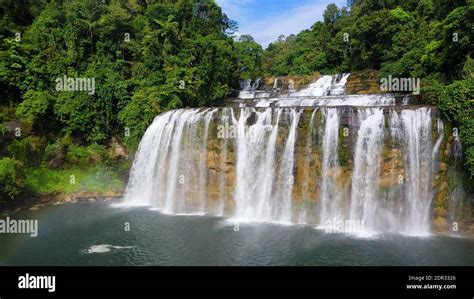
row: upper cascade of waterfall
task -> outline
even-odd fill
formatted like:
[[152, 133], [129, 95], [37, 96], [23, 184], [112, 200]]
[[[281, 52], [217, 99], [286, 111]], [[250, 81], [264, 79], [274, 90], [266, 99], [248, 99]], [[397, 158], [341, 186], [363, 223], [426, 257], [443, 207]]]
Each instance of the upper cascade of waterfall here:
[[345, 74], [329, 75], [325, 75], [321, 77], [315, 82], [310, 84], [307, 88], [297, 91], [294, 88], [294, 83], [290, 80], [286, 91], [281, 87], [282, 83], [282, 78], [276, 78], [273, 83], [273, 88], [270, 90], [258, 90], [262, 83], [260, 78], [253, 80], [249, 79], [240, 81], [241, 91], [238, 98], [244, 99], [278, 97], [280, 96], [293, 98], [302, 97], [313, 97], [337, 95], [345, 95], [345, 86], [350, 73]]
[[261, 82], [261, 78], [259, 78], [255, 80], [249, 79], [240, 81], [240, 86], [241, 90], [239, 94], [239, 98], [244, 98], [242, 99], [248, 98], [252, 98], [255, 93], [255, 92], [259, 87]]
[[349, 73], [345, 74], [340, 74], [331, 76], [327, 75], [323, 76], [314, 83], [311, 84], [306, 88], [296, 92], [290, 92], [289, 97], [317, 97], [322, 96], [341, 95], [345, 94], [345, 87], [347, 80], [350, 75]]
[[[275, 78], [272, 88], [260, 88], [264, 85], [261, 79], [253, 80], [244, 80], [240, 82], [241, 88], [239, 95], [239, 102], [241, 107], [304, 107], [327, 106], [395, 106], [397, 102], [396, 96], [389, 94], [371, 94], [367, 95], [351, 94], [347, 94], [346, 89], [346, 84], [350, 75], [349, 73], [333, 75], [325, 75], [321, 77], [315, 82], [310, 84], [305, 88], [299, 90], [295, 90], [293, 80], [288, 80], [287, 88], [283, 88], [283, 78]], [[401, 104], [406, 105], [410, 104], [410, 96], [405, 96], [399, 100]]]
[[256, 107], [303, 107], [326, 106], [394, 106], [396, 102], [395, 97], [388, 95], [380, 95], [375, 94], [371, 95], [357, 95], [335, 96], [305, 97], [295, 98], [297, 97], [288, 97], [276, 98], [260, 99], [254, 103]]

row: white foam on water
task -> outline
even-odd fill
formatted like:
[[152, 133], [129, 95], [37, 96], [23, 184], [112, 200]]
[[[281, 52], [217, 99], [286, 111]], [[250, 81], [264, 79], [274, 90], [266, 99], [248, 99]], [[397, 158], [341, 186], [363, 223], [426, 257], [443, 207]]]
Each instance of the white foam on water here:
[[134, 247], [135, 246], [120, 246], [105, 244], [101, 244], [99, 245], [93, 245], [83, 251], [83, 253], [87, 254], [106, 253], [112, 252], [114, 250], [130, 249]]

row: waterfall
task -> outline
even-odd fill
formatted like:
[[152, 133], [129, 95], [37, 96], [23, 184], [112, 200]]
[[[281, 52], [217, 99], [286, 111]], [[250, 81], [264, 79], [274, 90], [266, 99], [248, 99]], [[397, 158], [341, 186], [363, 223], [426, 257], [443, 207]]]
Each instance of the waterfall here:
[[416, 110], [403, 110], [401, 113], [402, 126], [404, 130], [406, 149], [407, 179], [406, 198], [408, 202], [407, 208], [404, 214], [406, 218], [405, 225], [405, 232], [413, 235], [427, 234], [430, 230], [428, 218], [429, 214], [431, 201], [432, 169], [432, 152], [431, 113], [430, 109], [425, 108], [421, 108]]
[[335, 76], [333, 79], [332, 86], [329, 92], [331, 96], [332, 95], [341, 95], [345, 93], [345, 87], [348, 79], [350, 75], [348, 72], [347, 74], [343, 74], [340, 76]]
[[338, 154], [339, 134], [339, 119], [338, 110], [334, 108], [329, 108], [325, 110], [325, 125], [323, 141], [323, 160], [322, 171], [324, 175], [322, 178], [321, 205], [321, 214], [320, 219], [322, 225], [334, 218], [341, 218], [339, 206], [340, 206], [340, 196], [336, 182], [337, 178], [340, 174]]
[[261, 80], [261, 78], [259, 78], [252, 84], [251, 89], [252, 90], [257, 90], [259, 87]]
[[378, 183], [382, 141], [384, 120], [382, 108], [373, 108], [359, 111], [359, 118], [361, 122], [356, 145], [354, 159], [354, 170], [352, 176], [352, 184], [350, 214], [350, 219], [356, 221], [361, 221], [369, 232], [377, 229], [378, 221], [383, 220], [380, 213], [378, 215], [379, 197], [378, 199], [379, 191]]
[[457, 132], [454, 137], [454, 142], [453, 151], [452, 155], [453, 155], [455, 161], [457, 162], [461, 161], [462, 157], [462, 145]]
[[[430, 107], [398, 107], [391, 95], [339, 95], [349, 75], [338, 76], [324, 76], [312, 87], [314, 92], [322, 95], [312, 97], [311, 106], [290, 105], [289, 101], [301, 102], [306, 99], [300, 97], [288, 98], [288, 106], [283, 105], [283, 99], [278, 100], [279, 105], [271, 107], [236, 107], [174, 110], [158, 115], [146, 131], [139, 145], [122, 205], [131, 206], [147, 206], [168, 214], [209, 214], [232, 218], [236, 221], [265, 221], [283, 223], [299, 223], [324, 227], [335, 225], [334, 221], [362, 223], [355, 233], [362, 236], [373, 235], [383, 232], [420, 236], [431, 234], [432, 201], [438, 191], [433, 186], [434, 176], [439, 172], [437, 160], [441, 152], [447, 152], [443, 123]], [[260, 84], [249, 82], [243, 86], [254, 88]], [[354, 102], [374, 105], [357, 106]], [[460, 143], [456, 137], [451, 144]]]
[[261, 80], [261, 78], [258, 78], [258, 79], [254, 81], [250, 79], [244, 80], [240, 80], [240, 84], [241, 90], [239, 94], [239, 98], [245, 99], [250, 98], [254, 98], [255, 96], [255, 91], [259, 88]]
[[277, 78], [274, 80], [273, 89], [276, 90], [278, 89], [279, 79], [281, 78]]
[[[219, 197], [219, 205], [217, 209], [216, 215], [223, 216], [225, 212], [226, 203], [227, 197], [226, 192], [223, 192], [226, 188], [226, 178], [225, 173], [227, 170], [226, 162], [228, 158], [228, 138], [223, 138], [223, 144], [222, 153], [220, 159], [220, 165], [221, 173], [219, 177], [219, 190], [223, 191], [220, 192]], [[230, 109], [227, 108], [223, 110], [221, 121], [221, 126], [226, 127], [230, 121], [231, 113]]]
[[[308, 177], [311, 177], [310, 173], [311, 163], [313, 151], [313, 144], [314, 140], [313, 136], [313, 132], [315, 125], [315, 121], [316, 113], [320, 110], [316, 107], [311, 114], [308, 132], [306, 142], [306, 153], [305, 162], [308, 172], [306, 173]], [[306, 224], [308, 222], [308, 218], [312, 216], [314, 211], [307, 211], [311, 208], [304, 205], [300, 205], [298, 212], [299, 212], [298, 223], [302, 224]], [[306, 203], [309, 197], [308, 187], [310, 182], [306, 181], [304, 185], [305, 191], [302, 195], [303, 204], [307, 204]]]
[[[284, 204], [286, 198], [275, 200], [273, 198], [277, 193], [272, 191], [275, 187], [276, 149], [276, 145], [279, 123], [282, 111], [277, 109], [276, 114], [272, 114], [272, 109], [267, 109], [263, 112], [255, 112], [255, 110], [245, 109], [241, 111], [241, 116], [237, 121], [233, 115], [234, 123], [237, 127], [236, 176], [235, 201], [236, 210], [235, 217], [244, 221], [255, 221], [259, 220], [276, 221], [287, 218], [286, 210]], [[248, 119], [252, 112], [256, 114], [256, 121], [254, 125], [247, 126]], [[291, 151], [283, 156], [290, 157]], [[289, 145], [285, 151], [290, 151]], [[291, 135], [288, 140], [290, 144]]]
[[315, 83], [311, 83], [307, 88], [291, 94], [292, 97], [309, 97], [324, 96], [328, 95], [329, 92], [332, 85], [333, 80], [333, 76], [326, 75], [318, 79]]
[[291, 97], [313, 97], [335, 95], [343, 95], [345, 92], [345, 86], [350, 75], [349, 73], [345, 74], [342, 74], [342, 76], [336, 75], [332, 76], [326, 75], [319, 78], [316, 82], [311, 84], [306, 88], [296, 92], [291, 93]]
[[340, 96], [336, 96], [306, 97], [284, 97], [269, 99], [259, 99], [255, 106], [261, 108], [270, 107], [271, 103], [275, 107], [304, 107], [327, 106], [393, 106], [395, 103], [395, 97], [388, 95], [342, 95]]
[[[274, 81], [270, 93], [266, 90], [256, 90], [260, 87], [261, 78], [259, 78], [253, 82], [252, 80], [244, 80], [240, 81], [241, 90], [239, 96], [240, 99], [254, 99], [271, 98], [286, 97], [294, 99], [304, 97], [310, 98], [326, 96], [338, 96], [346, 94], [345, 86], [350, 75], [348, 72], [347, 74], [335, 75], [326, 75], [319, 78], [316, 82], [312, 83], [306, 88], [299, 91], [294, 91], [294, 81], [290, 79], [287, 91], [281, 91], [282, 83], [283, 78], [276, 78]], [[260, 100], [258, 104], [261, 105]]]
[[432, 173], [434, 173], [437, 171], [438, 163], [438, 157], [440, 149], [440, 147], [444, 137], [444, 125], [440, 118], [437, 118], [437, 135], [438, 135], [437, 139], [433, 148], [431, 159], [433, 164]]
[[[175, 212], [175, 196], [177, 189], [178, 177], [179, 173], [178, 170], [178, 166], [180, 162], [181, 141], [181, 137], [183, 133], [184, 127], [186, 123], [195, 111], [182, 111], [182, 116], [177, 119], [173, 134], [172, 135], [170, 146], [170, 153], [168, 169], [169, 173], [166, 182], [167, 182], [165, 191], [164, 205], [163, 212], [167, 213], [171, 213]], [[158, 172], [159, 171], [165, 168], [158, 168]]]
[[248, 80], [242, 80], [238, 83], [240, 83], [240, 87], [242, 91], [248, 91], [252, 90], [252, 80], [250, 79], [246, 79]]
[[204, 130], [201, 147], [200, 154], [204, 157], [199, 160], [199, 185], [200, 197], [201, 209], [200, 207], [201, 212], [205, 212], [205, 202], [206, 204], [205, 195], [205, 189], [207, 177], [206, 169], [207, 167], [206, 163], [207, 159], [207, 146], [209, 126], [214, 113], [218, 110], [216, 109], [209, 112], [207, 110], [204, 119]]
[[293, 173], [294, 169], [294, 158], [295, 145], [297, 134], [297, 129], [301, 113], [302, 112], [292, 108], [290, 114], [290, 119], [289, 132], [280, 167], [280, 176], [281, 180], [277, 187], [278, 193], [276, 205], [272, 205], [272, 219], [283, 222], [291, 222], [292, 200], [292, 194], [294, 182], [294, 177]]
[[[145, 133], [140, 143], [136, 157], [131, 168], [129, 181], [125, 193], [124, 202], [131, 205], [151, 205], [152, 198], [157, 195], [152, 192], [156, 186], [154, 178], [155, 176], [155, 169], [159, 158], [155, 149], [163, 148], [162, 144], [165, 142], [164, 130], [168, 121], [175, 112], [167, 112], [159, 116], [158, 115]], [[161, 156], [165, 154], [163, 151], [160, 151]], [[146, 167], [146, 165], [150, 165], [150, 167]]]

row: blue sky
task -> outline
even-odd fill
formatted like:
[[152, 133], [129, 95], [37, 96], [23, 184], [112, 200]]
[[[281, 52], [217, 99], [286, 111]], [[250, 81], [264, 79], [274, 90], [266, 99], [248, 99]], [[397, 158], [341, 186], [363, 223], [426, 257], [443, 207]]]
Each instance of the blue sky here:
[[240, 34], [251, 34], [257, 42], [261, 43], [265, 49], [269, 43], [275, 41], [281, 33], [286, 36], [297, 33], [305, 29], [309, 29], [316, 21], [322, 20], [323, 13], [328, 4], [334, 3], [340, 7], [345, 6], [347, 0], [216, 0], [223, 10], [229, 17], [229, 18], [238, 22]]

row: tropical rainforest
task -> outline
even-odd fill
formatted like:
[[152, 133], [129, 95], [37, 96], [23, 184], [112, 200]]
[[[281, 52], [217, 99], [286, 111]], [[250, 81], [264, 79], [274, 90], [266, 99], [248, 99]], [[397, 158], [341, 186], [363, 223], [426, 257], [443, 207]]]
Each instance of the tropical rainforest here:
[[[229, 18], [213, 0], [0, 0], [0, 201], [7, 202], [15, 199], [83, 190], [102, 191], [123, 188], [123, 176], [130, 168], [129, 154], [133, 155], [144, 132], [156, 115], [173, 108], [216, 106], [220, 100], [230, 97], [239, 89], [239, 80], [281, 76], [323, 74], [376, 70], [380, 76], [408, 77], [421, 78], [421, 99], [426, 104], [437, 106], [442, 116], [458, 128], [463, 147], [466, 176], [474, 178], [474, 73], [473, 40], [474, 0], [351, 0], [344, 8], [329, 4], [321, 19], [311, 27], [295, 35], [281, 36], [264, 50], [250, 35], [238, 35], [238, 24]], [[94, 78], [95, 92], [64, 92], [57, 89], [57, 78]]]

